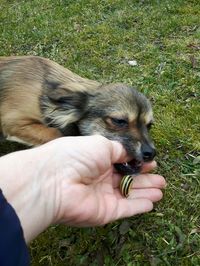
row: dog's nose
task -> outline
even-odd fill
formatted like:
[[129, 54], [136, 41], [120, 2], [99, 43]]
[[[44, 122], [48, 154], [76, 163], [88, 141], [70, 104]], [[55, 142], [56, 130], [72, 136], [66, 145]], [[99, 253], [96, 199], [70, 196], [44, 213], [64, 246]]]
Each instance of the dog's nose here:
[[152, 147], [149, 145], [145, 144], [143, 145], [142, 146], [142, 156], [144, 161], [147, 162], [152, 161], [154, 158], [156, 154], [156, 150]]

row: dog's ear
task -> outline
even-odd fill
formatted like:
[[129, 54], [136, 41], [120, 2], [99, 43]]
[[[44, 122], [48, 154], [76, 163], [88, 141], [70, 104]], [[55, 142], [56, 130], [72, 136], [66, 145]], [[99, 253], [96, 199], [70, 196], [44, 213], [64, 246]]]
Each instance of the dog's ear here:
[[50, 81], [46, 82], [46, 95], [51, 103], [52, 103], [59, 109], [60, 109], [72, 112], [83, 113], [87, 105], [88, 100], [88, 96], [87, 92], [81, 91], [76, 91], [70, 90], [70, 85], [69, 88], [64, 86], [65, 85], [55, 82], [48, 82]]

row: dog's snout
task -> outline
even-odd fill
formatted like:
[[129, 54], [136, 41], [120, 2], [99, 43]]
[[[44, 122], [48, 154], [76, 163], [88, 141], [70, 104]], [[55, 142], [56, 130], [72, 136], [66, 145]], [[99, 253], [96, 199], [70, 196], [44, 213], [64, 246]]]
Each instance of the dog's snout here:
[[142, 156], [144, 161], [147, 162], [152, 161], [154, 158], [156, 154], [156, 150], [152, 147], [149, 145], [145, 144], [143, 145], [142, 146]]

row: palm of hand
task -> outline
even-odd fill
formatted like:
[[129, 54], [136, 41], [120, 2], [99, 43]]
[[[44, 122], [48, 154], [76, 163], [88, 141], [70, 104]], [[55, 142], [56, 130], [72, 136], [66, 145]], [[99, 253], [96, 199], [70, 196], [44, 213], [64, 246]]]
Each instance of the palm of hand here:
[[[153, 201], [161, 200], [162, 194], [158, 188], [143, 188], [143, 185], [140, 186], [140, 182], [143, 182], [146, 178], [151, 180], [151, 176], [151, 175], [141, 175], [141, 181], [136, 180], [136, 187], [131, 198], [129, 199], [123, 198], [120, 193], [119, 188], [120, 176], [111, 168], [102, 175], [96, 178], [90, 184], [83, 182], [73, 182], [67, 194], [67, 199], [62, 201], [66, 206], [61, 208], [65, 210], [62, 218], [63, 222], [75, 226], [89, 226], [102, 225], [115, 220], [125, 217], [149, 211], [153, 208], [152, 200]], [[156, 177], [153, 174], [152, 177]], [[69, 184], [65, 185], [69, 187]], [[70, 200], [68, 199], [70, 194]]]

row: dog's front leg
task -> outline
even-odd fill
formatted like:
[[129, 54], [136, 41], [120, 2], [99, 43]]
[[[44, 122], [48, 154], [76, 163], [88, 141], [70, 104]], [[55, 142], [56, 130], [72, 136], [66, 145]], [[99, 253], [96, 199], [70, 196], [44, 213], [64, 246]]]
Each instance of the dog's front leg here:
[[27, 122], [23, 124], [21, 122], [19, 125], [17, 124], [11, 126], [5, 125], [4, 130], [3, 129], [4, 135], [8, 140], [15, 141], [26, 144], [26, 145], [35, 146], [43, 144], [52, 140], [60, 137], [63, 136], [61, 132], [57, 129], [48, 127], [40, 123], [38, 123], [31, 121], [25, 121]]

